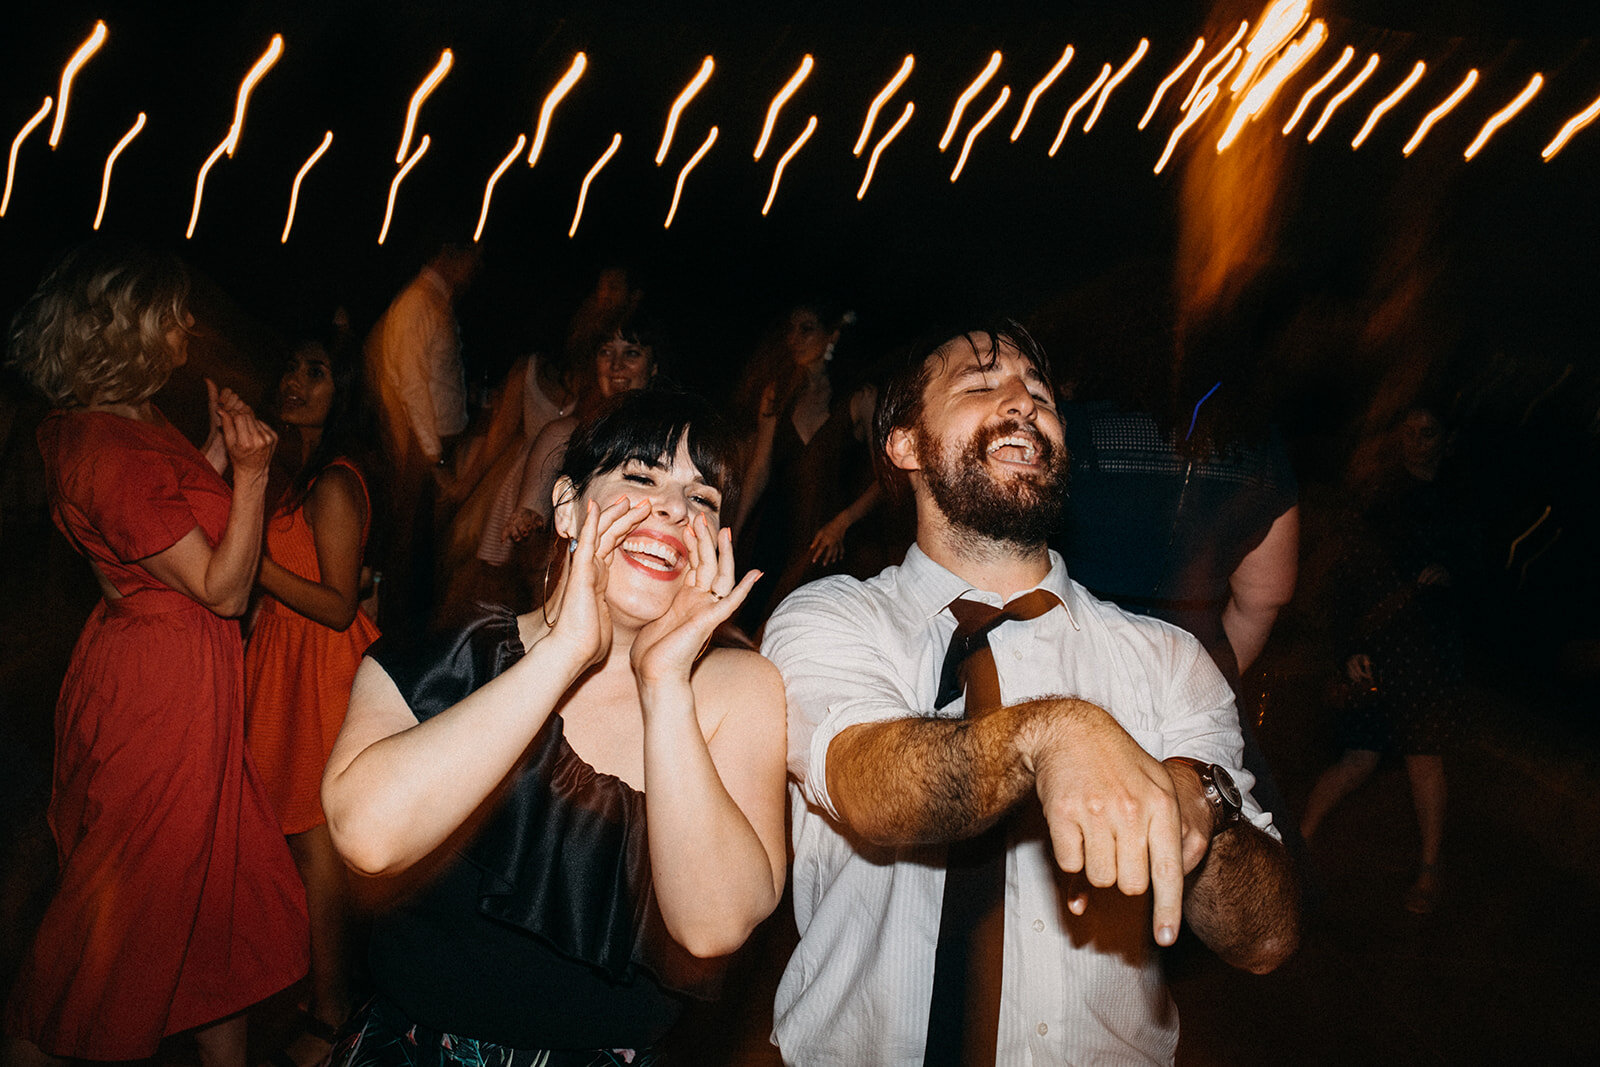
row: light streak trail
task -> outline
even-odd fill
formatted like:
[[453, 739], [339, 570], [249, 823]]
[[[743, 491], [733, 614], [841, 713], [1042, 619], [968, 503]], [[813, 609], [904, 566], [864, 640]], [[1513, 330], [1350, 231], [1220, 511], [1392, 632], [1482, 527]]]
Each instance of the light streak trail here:
[[1217, 80], [1207, 84], [1172, 133], [1164, 151], [1154, 168], [1154, 173], [1159, 174], [1169, 159], [1182, 135], [1193, 126], [1217, 98], [1220, 92], [1220, 75]]
[[544, 100], [540, 112], [535, 134], [527, 162], [530, 167], [536, 164], [543, 147], [554, 110], [559, 103], [569, 92], [585, 71], [587, 63], [586, 55], [581, 51], [575, 54], [569, 68]]
[[1397, 104], [1423, 76], [1425, 72], [1425, 63], [1419, 59], [1415, 64], [1407, 78], [1389, 95], [1375, 106], [1351, 144], [1352, 149], [1358, 149], [1375, 127], [1380, 118]]
[[1222, 383], [1220, 379], [1197, 403], [1194, 408], [1191, 419], [1191, 424], [1186, 435], [1186, 440], [1191, 438], [1197, 424], [1198, 414], [1201, 407], [1220, 387]]
[[1111, 74], [1112, 68], [1109, 63], [1104, 63], [1098, 75], [1088, 88], [1069, 108], [1047, 153], [1048, 157], [1053, 158], [1063, 141], [1076, 115], [1098, 91]]
[[1230, 92], [1236, 94], [1252, 83], [1257, 73], [1278, 50], [1297, 33], [1309, 17], [1309, 0], [1277, 0], [1263, 17], [1262, 21], [1246, 46], [1246, 59], [1229, 88]]
[[1499, 128], [1509, 122], [1532, 98], [1543, 85], [1543, 76], [1536, 73], [1525, 88], [1508, 104], [1489, 118], [1464, 153], [1464, 160], [1471, 160]]
[[1199, 37], [1185, 58], [1159, 85], [1146, 111], [1140, 121], [1137, 128], [1143, 130], [1148, 125], [1165, 93], [1182, 75], [1202, 53], [1204, 48], [1204, 37]]
[[669, 112], [661, 143], [655, 156], [655, 165], [662, 165], [667, 156], [677, 123], [683, 110], [710, 78], [715, 66], [713, 57], [708, 55], [704, 59], [699, 70], [675, 100]]
[[13, 140], [10, 150], [4, 191], [0, 198], [0, 217], [4, 217], [11, 197], [18, 154], [22, 144], [28, 136], [44, 119], [53, 105], [52, 97], [46, 96], [40, 109], [27, 121]]
[[1102, 88], [1091, 112], [1083, 127], [1083, 132], [1088, 133], [1099, 116], [1110, 94], [1142, 59], [1149, 49], [1149, 40], [1142, 37], [1135, 51]]
[[453, 52], [447, 48], [442, 51], [434, 68], [417, 87], [410, 100], [402, 136], [395, 160], [396, 164], [402, 164], [406, 161], [420, 108], [431, 93], [450, 71], [453, 63]]
[[907, 54], [898, 72], [883, 88], [870, 104], [861, 132], [853, 149], [853, 155], [859, 157], [864, 149], [881, 108], [907, 79], [911, 73], [914, 66], [914, 56]]
[[143, 129], [147, 119], [145, 112], [140, 112], [132, 126], [116, 144], [108, 155], [103, 172], [102, 185], [99, 202], [92, 229], [98, 231], [103, 218], [108, 198], [110, 181], [114, 163], [120, 154]]
[[426, 152], [430, 144], [430, 137], [424, 133], [413, 155], [404, 162], [392, 181], [388, 195], [385, 215], [378, 239], [378, 245], [384, 244], [390, 225], [398, 189], [402, 181]]
[[1214, 68], [1232, 53], [1234, 48], [1247, 32], [1249, 25], [1248, 21], [1243, 21], [1233, 36], [1219, 50], [1216, 55], [1201, 68], [1192, 87], [1180, 106], [1180, 110], [1186, 111], [1202, 90]]
[[1347, 46], [1329, 70], [1303, 94], [1295, 110], [1282, 130], [1282, 135], [1287, 136], [1298, 123], [1316, 97], [1335, 80], [1350, 63], [1355, 53], [1353, 47]]
[[1313, 22], [1305, 37], [1289, 46], [1265, 73], [1249, 90], [1231, 117], [1216, 147], [1219, 153], [1225, 151], [1237, 137], [1246, 123], [1254, 121], [1271, 102], [1288, 78], [1293, 76], [1325, 42], [1327, 37], [1327, 25], [1320, 20]]
[[812, 115], [803, 131], [779, 160], [775, 168], [768, 195], [761, 211], [762, 216], [766, 216], [774, 200], [785, 167], [817, 129], [817, 116]]
[[1547, 162], [1557, 154], [1575, 134], [1592, 122], [1600, 113], [1600, 98], [1598, 98], [1586, 108], [1574, 116], [1565, 124], [1557, 135], [1541, 152], [1542, 158]]
[[954, 183], [963, 169], [976, 138], [982, 131], [998, 114], [1003, 108], [1010, 96], [1009, 86], [1003, 86], [997, 100], [971, 129], [966, 137], [957, 163], [949, 180]]
[[687, 176], [711, 148], [718, 135], [718, 127], [713, 126], [701, 145], [681, 170], [677, 180], [672, 201], [664, 223], [664, 228], [670, 228], [678, 206]]
[[1379, 64], [1379, 57], [1377, 53], [1372, 53], [1360, 72], [1356, 75], [1346, 87], [1329, 99], [1318, 121], [1309, 132], [1306, 139], [1308, 143], [1313, 142], [1329, 121], [1337, 108], [1357, 91], [1371, 75]]
[[1058, 61], [1036, 85], [1027, 98], [1019, 118], [1010, 135], [1010, 141], [1015, 142], [1022, 133], [1038, 99], [1059, 76], [1070, 62], [1074, 55], [1074, 47], [1069, 44]]
[[597, 175], [619, 149], [622, 139], [620, 132], [614, 134], [610, 145], [587, 173], [581, 184], [574, 216], [568, 232], [569, 239], [575, 236], [583, 211], [589, 187]]
[[234, 117], [225, 143], [227, 155], [231, 159], [235, 154], [242, 132], [249, 96], [255, 86], [283, 53], [283, 36], [275, 33], [268, 48], [252, 67], [241, 82], [236, 98]]
[[947, 149], [958, 126], [965, 109], [999, 69], [1002, 61], [1002, 54], [996, 50], [991, 56], [985, 67], [963, 92], [956, 102], [946, 128], [939, 142], [939, 148], [942, 153]]
[[76, 74], [103, 44], [107, 37], [107, 27], [103, 21], [97, 21], [91, 34], [68, 61], [62, 71], [57, 97], [59, 104], [48, 143], [53, 151], [56, 147], [61, 136], [66, 116], [71, 85]]
[[1477, 69], [1471, 69], [1457, 87], [1445, 100], [1426, 115], [1402, 150], [1404, 155], [1408, 157], [1416, 149], [1433, 126], [1456, 106], [1471, 90], [1477, 82], [1479, 75]]
[[869, 164], [856, 196], [857, 201], [863, 199], [871, 180], [880, 157], [886, 147], [899, 133], [910, 120], [914, 110], [913, 102], [908, 101], [900, 117], [874, 148], [869, 158]]
[[526, 134], [519, 134], [515, 145], [491, 174], [487, 181], [479, 218], [473, 236], [474, 244], [480, 240], [486, 223], [495, 184], [521, 153], [527, 142]]
[[1504, 568], [1509, 570], [1513, 564], [1518, 546], [1538, 529], [1549, 517], [1552, 511], [1552, 507], [1547, 505], [1541, 514], [1529, 528], [1512, 540], [1509, 548], [1507, 561]]
[[769, 105], [760, 137], [754, 151], [754, 159], [759, 161], [765, 150], [780, 110], [799, 88], [814, 67], [814, 58], [809, 54], [805, 54], [795, 73], [776, 95]]
[[286, 243], [294, 220], [299, 192], [305, 176], [326, 152], [331, 145], [333, 138], [332, 131], [328, 130], [322, 141], [297, 172], [291, 187], [291, 193], [285, 225], [279, 243]]

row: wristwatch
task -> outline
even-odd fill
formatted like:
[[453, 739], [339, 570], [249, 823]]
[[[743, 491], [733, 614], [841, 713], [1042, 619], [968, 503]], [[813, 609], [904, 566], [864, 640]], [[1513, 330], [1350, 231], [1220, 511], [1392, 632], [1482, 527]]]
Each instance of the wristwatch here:
[[1190, 757], [1177, 756], [1169, 757], [1168, 762], [1180, 762], [1189, 766], [1197, 773], [1203, 788], [1205, 798], [1212, 808], [1213, 818], [1211, 834], [1213, 838], [1223, 830], [1240, 820], [1242, 811], [1242, 796], [1230, 773], [1222, 766]]

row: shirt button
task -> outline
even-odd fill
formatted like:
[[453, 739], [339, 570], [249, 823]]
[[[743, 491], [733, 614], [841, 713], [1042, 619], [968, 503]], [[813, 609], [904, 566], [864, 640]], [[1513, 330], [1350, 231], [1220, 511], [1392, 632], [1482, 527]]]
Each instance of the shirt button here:
[[1042, 1022], [1037, 1025], [1037, 1033], [1041, 1036], [1045, 1036], [1048, 1032], [1048, 1025]]
[[1045, 922], [1041, 919], [1035, 919], [1032, 925], [1035, 932], [1042, 932], [1045, 928]]
[[1020, 661], [1023, 657], [1023, 652], [1019, 649], [1012, 649], [1012, 659]]

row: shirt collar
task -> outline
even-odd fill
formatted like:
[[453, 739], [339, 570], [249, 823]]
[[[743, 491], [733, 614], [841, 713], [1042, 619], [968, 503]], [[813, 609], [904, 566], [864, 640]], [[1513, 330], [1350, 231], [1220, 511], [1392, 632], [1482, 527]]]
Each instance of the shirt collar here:
[[[920, 616], [930, 619], [946, 611], [950, 602], [962, 596], [1003, 607], [997, 594], [976, 588], [929, 557], [917, 544], [912, 543], [901, 566], [902, 582]], [[1046, 590], [1056, 595], [1060, 601], [1074, 630], [1081, 629], [1072, 609], [1073, 584], [1068, 577], [1063, 558], [1052, 549], [1049, 553], [1051, 566], [1045, 578], [1034, 588]], [[1011, 599], [1024, 595], [1031, 590], [1019, 590]]]

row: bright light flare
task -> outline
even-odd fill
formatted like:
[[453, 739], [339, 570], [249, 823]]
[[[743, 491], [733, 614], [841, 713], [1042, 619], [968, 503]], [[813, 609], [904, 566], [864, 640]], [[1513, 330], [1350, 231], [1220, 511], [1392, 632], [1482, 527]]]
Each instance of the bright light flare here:
[[770, 103], [758, 143], [754, 151], [754, 159], [759, 161], [767, 146], [778, 115], [785, 103], [791, 98], [808, 76], [814, 66], [814, 59], [810, 54], [806, 54], [795, 72]]
[[780, 159], [775, 168], [768, 195], [761, 211], [762, 216], [766, 216], [775, 198], [785, 167], [817, 129], [817, 117], [812, 114], [805, 128]]
[[1496, 131], [1508, 122], [1527, 105], [1540, 89], [1544, 80], [1541, 74], [1536, 73], [1522, 91], [1508, 104], [1489, 118], [1464, 153], [1464, 160], [1471, 160], [1482, 148]]
[[1418, 60], [1407, 77], [1390, 95], [1376, 105], [1352, 142], [1352, 149], [1358, 149], [1375, 127], [1380, 118], [1397, 104], [1416, 84], [1425, 73], [1425, 62]]
[[1251, 84], [1257, 74], [1272, 57], [1296, 34], [1309, 18], [1309, 0], [1277, 0], [1267, 11], [1257, 29], [1245, 47], [1246, 57], [1228, 90], [1236, 95]]
[[1232, 37], [1221, 47], [1215, 56], [1204, 65], [1198, 73], [1194, 83], [1180, 106], [1180, 111], [1187, 111], [1192, 103], [1203, 90], [1213, 69], [1231, 55], [1235, 47], [1244, 36], [1249, 26], [1248, 21], [1243, 21]]
[[1267, 107], [1285, 82], [1296, 73], [1325, 42], [1327, 37], [1327, 25], [1319, 20], [1313, 23], [1303, 38], [1286, 48], [1263, 76], [1247, 92], [1243, 101], [1237, 106], [1217, 144], [1217, 152], [1222, 153], [1233, 143], [1247, 122], [1254, 121]]
[[1078, 112], [1091, 100], [1111, 75], [1112, 67], [1107, 62], [1088, 88], [1069, 108], [1047, 153], [1048, 157], [1053, 158], [1057, 152]]
[[52, 97], [46, 96], [43, 101], [41, 108], [26, 122], [13, 140], [9, 153], [6, 179], [3, 195], [0, 195], [0, 217], [4, 217], [11, 197], [18, 154], [21, 146], [31, 132], [41, 124], [53, 105]]
[[1433, 126], [1458, 105], [1476, 84], [1480, 73], [1472, 68], [1457, 87], [1445, 100], [1426, 115], [1401, 151], [1408, 157], [1416, 149]]
[[430, 145], [430, 137], [424, 133], [415, 151], [403, 164], [392, 180], [387, 200], [385, 215], [378, 239], [378, 244], [382, 245], [385, 241], [388, 233], [399, 186], [404, 179], [425, 153]]
[[1036, 85], [1031, 91], [1026, 100], [1020, 116], [1010, 135], [1010, 141], [1014, 142], [1019, 139], [1038, 99], [1067, 67], [1074, 55], [1074, 47], [1069, 44], [1058, 61]]
[[1110, 94], [1127, 76], [1142, 59], [1149, 49], [1149, 40], [1141, 38], [1138, 46], [1130, 57], [1105, 84], [1096, 98], [1096, 102], [1083, 127], [1083, 132], [1088, 133], [1099, 116]]
[[666, 158], [681, 114], [688, 104], [711, 77], [715, 66], [713, 57], [708, 55], [704, 59], [699, 70], [675, 100], [669, 112], [661, 143], [655, 156], [655, 163], [659, 166], [663, 164]]
[[191, 239], [195, 231], [203, 197], [203, 190], [207, 173], [225, 153], [229, 143], [225, 138], [212, 152], [203, 163], [197, 175], [195, 195], [190, 218], [185, 233], [186, 239]]
[[236, 98], [234, 117], [225, 143], [227, 155], [231, 159], [235, 154], [241, 135], [250, 94], [256, 85], [282, 55], [284, 46], [282, 36], [275, 33], [268, 48], [247, 73], [240, 85]]
[[527, 161], [530, 167], [536, 164], [543, 147], [555, 108], [570, 91], [585, 71], [587, 60], [585, 53], [579, 51], [574, 56], [569, 68], [544, 100], [540, 112], [534, 137]]
[[279, 243], [286, 243], [292, 227], [296, 211], [299, 192], [305, 176], [327, 151], [331, 145], [333, 138], [332, 130], [328, 130], [320, 143], [297, 172], [292, 184], [286, 222]]
[[1293, 130], [1317, 96], [1333, 82], [1351, 62], [1355, 53], [1353, 47], [1347, 46], [1329, 70], [1303, 94], [1295, 110], [1282, 130], [1282, 135], [1287, 136]]
[[1002, 54], [996, 50], [991, 56], [985, 67], [961, 94], [955, 104], [945, 130], [939, 142], [939, 149], [942, 153], [947, 149], [958, 127], [965, 109], [990, 80], [998, 70], [1002, 62]]
[[1159, 85], [1146, 111], [1140, 121], [1137, 128], [1143, 130], [1149, 123], [1166, 91], [1174, 84], [1202, 53], [1204, 48], [1204, 37], [1199, 37], [1186, 57]]
[[1308, 143], [1313, 142], [1329, 121], [1339, 106], [1353, 95], [1372, 74], [1379, 64], [1379, 55], [1373, 52], [1363, 67], [1346, 87], [1330, 98], [1318, 121], [1309, 132], [1306, 139]]
[[69, 59], [62, 71], [57, 97], [59, 104], [48, 142], [53, 151], [58, 144], [65, 121], [72, 81], [77, 73], [104, 43], [108, 34], [106, 24], [102, 21], [97, 21], [91, 34]]
[[670, 228], [678, 206], [687, 177], [692, 170], [709, 151], [715, 142], [718, 135], [718, 127], [713, 126], [700, 146], [680, 171], [675, 187], [674, 195], [663, 228]]
[[480, 240], [486, 223], [495, 184], [521, 153], [527, 142], [526, 134], [519, 134], [516, 144], [491, 174], [487, 181], [479, 218], [473, 236], [474, 244]]
[[1563, 149], [1570, 139], [1600, 115], [1600, 98], [1597, 98], [1594, 102], [1574, 116], [1564, 125], [1557, 135], [1541, 152], [1542, 158], [1547, 162]]
[[869, 138], [877, 117], [882, 107], [904, 83], [909, 78], [914, 66], [914, 56], [908, 54], [896, 74], [871, 102], [860, 134], [853, 148], [853, 155], [860, 157]]
[[913, 102], [908, 101], [900, 117], [874, 148], [869, 158], [869, 164], [856, 196], [857, 201], [863, 199], [871, 180], [880, 157], [887, 146], [901, 131], [910, 120], [914, 110]]
[[114, 163], [122, 152], [142, 130], [146, 124], [147, 118], [146, 113], [140, 112], [132, 126], [116, 144], [108, 155], [103, 171], [102, 186], [97, 210], [92, 229], [98, 231], [102, 222], [108, 198], [110, 181]]
[[410, 100], [402, 136], [395, 160], [396, 164], [404, 164], [408, 156], [417, 118], [423, 103], [449, 72], [453, 64], [453, 52], [447, 48], [442, 51], [434, 68], [417, 87]]
[[1214, 81], [1207, 84], [1172, 133], [1162, 154], [1154, 168], [1154, 173], [1159, 174], [1167, 163], [1181, 138], [1204, 114], [1220, 95], [1220, 81], [1227, 71], [1225, 67], [1225, 72]]
[[594, 179], [615, 154], [623, 141], [619, 131], [614, 136], [609, 146], [587, 173], [581, 184], [574, 216], [568, 232], [569, 239], [574, 237], [581, 219], [589, 188]]
[[1010, 96], [1009, 86], [1003, 86], [997, 100], [971, 129], [966, 137], [957, 163], [949, 179], [953, 183], [957, 180], [966, 162], [976, 138], [982, 131], [998, 114], [1003, 108]]

